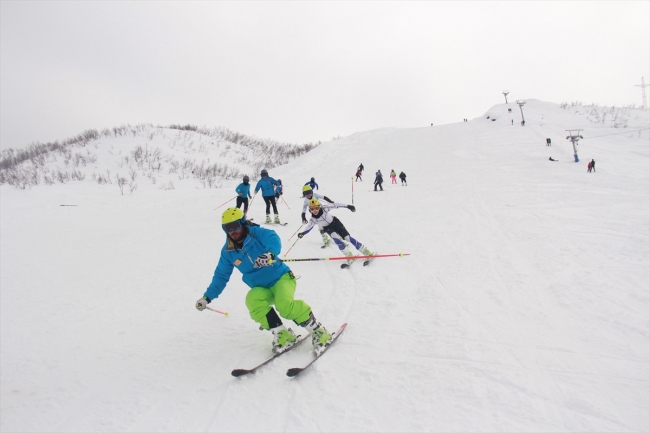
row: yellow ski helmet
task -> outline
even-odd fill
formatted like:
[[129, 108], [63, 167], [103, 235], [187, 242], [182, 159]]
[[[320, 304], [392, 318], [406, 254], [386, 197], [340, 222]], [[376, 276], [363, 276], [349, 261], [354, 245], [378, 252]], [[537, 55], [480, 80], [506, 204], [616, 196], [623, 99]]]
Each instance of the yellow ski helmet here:
[[240, 208], [232, 207], [225, 210], [222, 215], [222, 226], [223, 230], [227, 233], [239, 229], [243, 225], [246, 220], [246, 217], [244, 213]]
[[319, 200], [315, 198], [314, 198], [310, 200], [309, 201], [308, 205], [311, 211], [312, 207], [313, 209], [320, 208], [321, 206], [321, 204]]
[[303, 191], [303, 196], [305, 196], [309, 194], [313, 194], [313, 191], [310, 185], [305, 185], [303, 188], [302, 193]]

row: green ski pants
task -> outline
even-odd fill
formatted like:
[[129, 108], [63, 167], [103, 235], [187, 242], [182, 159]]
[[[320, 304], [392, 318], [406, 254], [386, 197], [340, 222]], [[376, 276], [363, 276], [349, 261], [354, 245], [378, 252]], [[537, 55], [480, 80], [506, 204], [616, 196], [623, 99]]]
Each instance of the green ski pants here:
[[294, 300], [294, 296], [296, 288], [296, 281], [292, 273], [286, 272], [272, 287], [255, 287], [251, 288], [246, 297], [246, 305], [252, 319], [260, 324], [262, 328], [269, 330], [269, 324], [266, 316], [274, 305], [280, 316], [286, 319], [292, 320], [298, 324], [305, 322], [309, 317], [312, 308], [308, 304], [301, 300]]

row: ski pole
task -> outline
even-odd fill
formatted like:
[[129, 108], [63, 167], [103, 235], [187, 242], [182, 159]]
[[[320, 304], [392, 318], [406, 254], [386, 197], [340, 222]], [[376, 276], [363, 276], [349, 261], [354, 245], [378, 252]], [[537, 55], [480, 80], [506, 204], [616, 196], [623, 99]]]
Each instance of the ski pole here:
[[298, 233], [303, 226], [305, 224], [301, 224], [301, 225], [295, 233], [294, 231], [294, 234], [287, 240], [289, 241]]
[[350, 260], [365, 259], [376, 258], [395, 257], [399, 257], [410, 256], [410, 253], [400, 253], [396, 254], [373, 255], [353, 256], [334, 257], [322, 258], [311, 258], [289, 259], [278, 259], [270, 260], [269, 263], [276, 262], [291, 262], [312, 261], [316, 261], [343, 260]]
[[[284, 257], [286, 257], [293, 247], [301, 238], [299, 236], [296, 240], [287, 251], [284, 255]], [[278, 261], [286, 261], [284, 260], [275, 260]]]
[[250, 201], [248, 208], [245, 214], [246, 216], [248, 211], [248, 209], [249, 211], [252, 206], [252, 204], [257, 194], [255, 194]]
[[234, 199], [238, 197], [236, 196], [235, 196], [224, 203], [213, 209], [213, 211], [221, 207], [229, 202]]
[[352, 191], [352, 205], [354, 205], [354, 177], [351, 177]]
[[287, 203], [284, 199], [282, 195], [280, 196], [282, 199], [282, 200], [285, 204], [290, 211], [290, 208]]
[[210, 307], [206, 306], [206, 309], [210, 310], [217, 313], [224, 315], [225, 317], [229, 317], [229, 313], [227, 312], [223, 312], [219, 310], [214, 309]]

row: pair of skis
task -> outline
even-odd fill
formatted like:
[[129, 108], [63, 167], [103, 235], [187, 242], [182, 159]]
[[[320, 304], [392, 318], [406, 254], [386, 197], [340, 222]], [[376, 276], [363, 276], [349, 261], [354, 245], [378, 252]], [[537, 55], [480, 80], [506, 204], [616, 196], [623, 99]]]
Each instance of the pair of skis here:
[[[312, 335], [308, 334], [298, 339], [295, 344], [285, 351], [275, 354], [265, 361], [250, 369], [236, 369], [231, 372], [232, 376], [239, 377], [253, 373], [265, 365], [282, 355], [294, 349], [300, 345]], [[327, 346], [318, 354], [309, 363], [302, 367], [292, 368], [288, 369], [286, 373], [287, 377], [294, 377], [306, 370], [324, 354], [335, 342], [348, 325], [345, 322], [339, 329], [338, 331], [332, 334], [332, 342]]]

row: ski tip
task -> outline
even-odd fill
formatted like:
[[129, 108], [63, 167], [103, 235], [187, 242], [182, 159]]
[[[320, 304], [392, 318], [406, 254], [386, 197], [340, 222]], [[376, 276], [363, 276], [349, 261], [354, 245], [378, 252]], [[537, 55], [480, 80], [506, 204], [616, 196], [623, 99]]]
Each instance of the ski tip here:
[[231, 372], [232, 376], [237, 377], [239, 377], [250, 373], [250, 370], [242, 369], [236, 369]]
[[341, 264], [341, 269], [345, 269], [350, 267], [350, 265], [346, 263], [347, 264]]
[[289, 377], [294, 377], [296, 376], [304, 370], [304, 368], [292, 368], [288, 370], [287, 371], [286, 375]]

